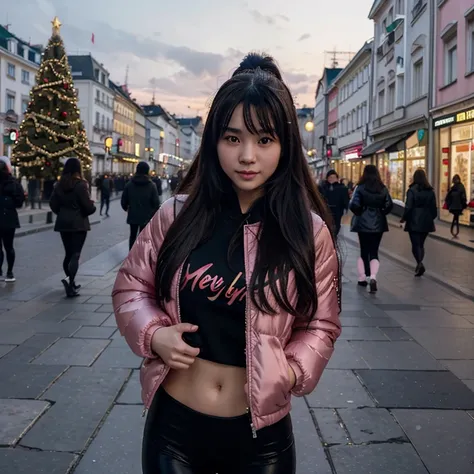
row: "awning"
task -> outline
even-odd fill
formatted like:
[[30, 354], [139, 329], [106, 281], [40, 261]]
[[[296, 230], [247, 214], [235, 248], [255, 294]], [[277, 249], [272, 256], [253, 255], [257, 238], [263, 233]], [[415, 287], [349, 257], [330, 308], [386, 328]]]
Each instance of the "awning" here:
[[406, 133], [392, 138], [375, 142], [362, 149], [361, 156], [364, 157], [372, 155], [378, 153], [382, 153], [387, 151], [395, 145], [401, 141], [406, 139]]

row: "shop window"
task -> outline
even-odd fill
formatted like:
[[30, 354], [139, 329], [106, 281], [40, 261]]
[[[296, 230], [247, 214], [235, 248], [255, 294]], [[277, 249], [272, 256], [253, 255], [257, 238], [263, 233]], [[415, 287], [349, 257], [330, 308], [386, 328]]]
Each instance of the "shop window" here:
[[393, 199], [397, 199], [404, 202], [404, 166], [405, 162], [403, 158], [404, 158], [404, 152], [397, 152], [393, 158], [391, 153], [389, 164], [390, 181], [389, 181], [388, 185], [390, 193]]
[[423, 75], [424, 63], [423, 58], [421, 58], [413, 64], [413, 100], [420, 98], [423, 94]]

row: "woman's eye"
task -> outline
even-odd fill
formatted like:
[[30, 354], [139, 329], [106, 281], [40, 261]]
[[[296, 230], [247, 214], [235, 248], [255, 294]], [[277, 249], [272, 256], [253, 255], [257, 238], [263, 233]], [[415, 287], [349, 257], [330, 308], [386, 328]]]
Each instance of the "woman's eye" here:
[[238, 138], [235, 136], [228, 136], [224, 138], [226, 139], [224, 140], [226, 140], [231, 143], [238, 143]]
[[261, 138], [260, 142], [262, 143], [260, 144], [266, 145], [272, 142], [273, 140], [271, 138], [267, 137], [262, 137], [264, 138]]

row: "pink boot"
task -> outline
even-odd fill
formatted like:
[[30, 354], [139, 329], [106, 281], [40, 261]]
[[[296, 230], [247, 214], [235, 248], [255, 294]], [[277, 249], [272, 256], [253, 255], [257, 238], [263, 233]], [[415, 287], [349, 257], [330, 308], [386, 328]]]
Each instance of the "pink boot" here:
[[376, 293], [377, 291], [377, 276], [380, 266], [380, 264], [379, 260], [374, 259], [370, 261], [370, 269], [371, 273], [370, 280], [370, 292], [372, 293]]
[[368, 283], [367, 282], [365, 272], [365, 266], [362, 258], [359, 257], [357, 261], [358, 281], [358, 286], [362, 286], [366, 287]]

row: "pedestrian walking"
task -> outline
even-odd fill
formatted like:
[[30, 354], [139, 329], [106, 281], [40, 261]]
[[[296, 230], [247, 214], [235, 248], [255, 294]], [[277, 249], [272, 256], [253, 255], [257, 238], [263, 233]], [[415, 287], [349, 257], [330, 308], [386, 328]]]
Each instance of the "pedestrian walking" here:
[[102, 217], [103, 213], [103, 209], [105, 205], [105, 213], [108, 218], [109, 216], [110, 198], [113, 186], [111, 178], [106, 174], [101, 181], [101, 195], [100, 214]]
[[424, 265], [425, 249], [424, 245], [428, 234], [436, 231], [434, 221], [438, 215], [437, 211], [436, 198], [433, 187], [431, 186], [423, 169], [419, 169], [415, 171], [412, 182], [407, 192], [404, 212], [401, 223], [405, 225], [405, 231], [409, 233], [412, 249], [412, 253], [416, 262], [415, 276], [420, 277], [424, 274], [426, 270]]
[[162, 181], [160, 177], [156, 175], [155, 174], [152, 178], [152, 180], [155, 185], [157, 189], [158, 195], [160, 199], [160, 203], [161, 201], [161, 197], [163, 193], [163, 190]]
[[247, 57], [217, 93], [211, 106], [202, 139], [202, 146], [181, 186], [182, 194], [167, 200], [141, 234], [118, 274], [112, 295], [116, 318], [122, 334], [135, 353], [146, 359], [142, 371], [144, 403], [149, 410], [143, 437], [143, 472], [147, 474], [208, 473], [295, 474], [294, 440], [289, 412], [291, 394], [301, 397], [314, 389], [333, 351], [334, 344], [341, 331], [339, 319], [339, 263], [333, 237], [325, 222], [330, 222], [326, 206], [316, 188], [304, 155], [293, 98], [272, 58], [252, 54]]
[[[15, 260], [14, 240], [16, 229], [20, 228], [20, 224], [17, 209], [21, 208], [25, 199], [25, 193], [23, 187], [11, 174], [11, 163], [8, 157], [0, 157], [0, 278], [6, 282], [16, 282], [13, 271]], [[7, 264], [7, 269], [5, 279], [3, 273], [4, 251], [6, 256]]]
[[360, 257], [357, 262], [358, 278], [358, 285], [366, 288], [370, 282], [370, 293], [377, 293], [377, 276], [380, 265], [378, 251], [384, 233], [388, 231], [387, 215], [391, 212], [393, 205], [392, 199], [386, 187], [382, 181], [377, 167], [373, 165], [366, 165], [361, 178], [354, 192], [349, 206], [354, 215], [351, 224], [351, 232], [358, 233], [360, 248]]
[[160, 204], [157, 188], [149, 176], [150, 166], [145, 162], [140, 162], [137, 166], [135, 175], [125, 187], [121, 199], [121, 205], [124, 211], [127, 212], [127, 223], [130, 227], [129, 249], [131, 249], [138, 235], [148, 223], [158, 209]]
[[335, 170], [329, 170], [324, 181], [319, 185], [319, 190], [325, 199], [331, 212], [333, 220], [333, 226], [336, 237], [338, 236], [341, 228], [341, 221], [345, 211], [348, 209], [349, 201], [349, 195], [348, 188], [343, 184], [339, 182], [339, 176]]
[[89, 217], [96, 211], [95, 203], [90, 199], [88, 183], [82, 178], [81, 165], [79, 160], [75, 158], [69, 158], [65, 163], [61, 178], [54, 188], [50, 203], [51, 210], [57, 215], [54, 230], [60, 233], [65, 252], [63, 267], [67, 279], [62, 280], [67, 297], [74, 297], [79, 295], [80, 285], [76, 284], [75, 278], [78, 270], [81, 252], [86, 239], [87, 233], [90, 229]]
[[465, 187], [461, 181], [461, 177], [457, 174], [453, 176], [452, 182], [453, 184], [448, 193], [445, 200], [445, 205], [449, 211], [453, 216], [453, 218], [450, 231], [453, 237], [457, 238], [460, 231], [459, 218], [467, 207], [467, 196]]

